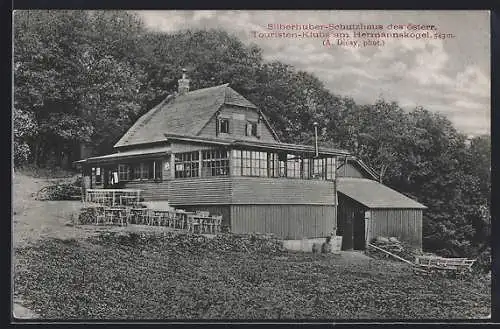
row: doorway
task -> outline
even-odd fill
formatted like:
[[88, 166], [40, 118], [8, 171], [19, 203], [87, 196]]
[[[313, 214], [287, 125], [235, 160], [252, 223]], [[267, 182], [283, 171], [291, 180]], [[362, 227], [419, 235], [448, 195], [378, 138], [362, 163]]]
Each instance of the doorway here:
[[365, 250], [366, 246], [365, 225], [365, 218], [364, 213], [366, 213], [362, 210], [358, 210], [354, 213], [353, 228], [353, 248], [356, 250]]

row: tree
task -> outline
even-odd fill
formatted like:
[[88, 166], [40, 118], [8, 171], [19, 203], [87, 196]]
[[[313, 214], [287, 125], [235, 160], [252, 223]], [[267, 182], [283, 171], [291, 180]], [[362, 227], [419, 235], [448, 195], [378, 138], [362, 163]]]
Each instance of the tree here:
[[77, 151], [79, 144], [92, 142], [100, 152], [110, 151], [113, 144], [128, 127], [139, 111], [144, 95], [140, 93], [145, 76], [142, 70], [135, 62], [141, 51], [137, 42], [143, 27], [136, 17], [125, 12], [44, 11], [20, 11], [15, 13], [14, 46], [14, 105], [22, 111], [32, 113], [38, 128], [35, 136], [25, 142], [33, 152], [33, 161], [39, 165], [51, 159], [61, 166], [64, 159], [78, 158]]

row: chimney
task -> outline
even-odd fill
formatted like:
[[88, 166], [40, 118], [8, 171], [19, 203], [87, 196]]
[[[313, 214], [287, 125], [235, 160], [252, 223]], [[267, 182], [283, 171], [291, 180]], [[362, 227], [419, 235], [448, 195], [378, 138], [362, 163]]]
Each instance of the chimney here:
[[189, 79], [187, 79], [186, 72], [187, 71], [184, 67], [184, 69], [182, 69], [182, 78], [178, 80], [178, 91], [179, 95], [185, 94], [185, 93], [189, 92]]

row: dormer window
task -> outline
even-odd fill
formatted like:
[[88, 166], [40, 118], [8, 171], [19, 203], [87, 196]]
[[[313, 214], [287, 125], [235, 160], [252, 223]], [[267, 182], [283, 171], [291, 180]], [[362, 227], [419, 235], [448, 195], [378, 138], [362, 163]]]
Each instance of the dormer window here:
[[220, 118], [220, 133], [224, 133], [228, 134], [229, 132], [229, 119], [222, 118], [221, 120]]
[[252, 136], [257, 137], [258, 135], [258, 123], [256, 122], [248, 122], [246, 128], [246, 135], [248, 136]]

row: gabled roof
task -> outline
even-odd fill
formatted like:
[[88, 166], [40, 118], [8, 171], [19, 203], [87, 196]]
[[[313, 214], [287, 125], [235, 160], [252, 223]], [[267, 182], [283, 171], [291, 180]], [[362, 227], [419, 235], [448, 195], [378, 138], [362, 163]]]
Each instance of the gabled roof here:
[[224, 104], [233, 105], [255, 109], [258, 108], [226, 84], [218, 86], [191, 91], [185, 94], [179, 95], [171, 95], [141, 117], [135, 123], [114, 146], [115, 148], [129, 145], [133, 145], [145, 143], [152, 143], [166, 140], [164, 134], [182, 134], [196, 136], [211, 118], [220, 108]]
[[374, 180], [362, 178], [355, 178], [339, 177], [337, 180], [337, 191], [372, 209], [382, 208], [403, 209], [425, 209], [427, 207], [400, 193]]

